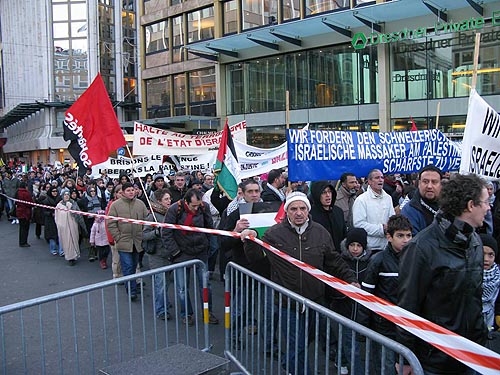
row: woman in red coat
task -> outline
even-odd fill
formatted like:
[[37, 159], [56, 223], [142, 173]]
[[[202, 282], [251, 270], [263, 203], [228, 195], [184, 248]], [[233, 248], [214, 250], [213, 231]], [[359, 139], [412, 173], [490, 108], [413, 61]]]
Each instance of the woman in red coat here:
[[[19, 221], [19, 247], [29, 247], [31, 246], [27, 243], [32, 213], [32, 206], [28, 204], [24, 203], [16, 202], [16, 215]], [[16, 198], [20, 200], [29, 202], [33, 202], [33, 200], [30, 192], [27, 190], [25, 182], [21, 182], [17, 194]]]

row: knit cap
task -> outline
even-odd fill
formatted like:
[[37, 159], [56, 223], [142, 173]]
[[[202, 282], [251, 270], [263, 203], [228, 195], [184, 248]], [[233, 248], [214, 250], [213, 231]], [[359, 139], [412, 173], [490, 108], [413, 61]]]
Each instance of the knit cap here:
[[348, 247], [351, 243], [355, 242], [359, 243], [366, 251], [367, 243], [367, 232], [362, 228], [353, 228], [347, 233], [346, 240], [346, 246]]

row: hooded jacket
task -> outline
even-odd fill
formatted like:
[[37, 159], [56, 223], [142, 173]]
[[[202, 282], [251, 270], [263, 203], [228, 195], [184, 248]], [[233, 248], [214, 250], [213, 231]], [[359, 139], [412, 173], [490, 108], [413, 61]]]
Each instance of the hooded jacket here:
[[[346, 244], [345, 238], [340, 244], [341, 256], [346, 263], [353, 271], [356, 278], [360, 284], [363, 282], [370, 262], [371, 251], [364, 249], [361, 255], [357, 257], [355, 257], [350, 253]], [[338, 291], [332, 291], [331, 296], [330, 306], [332, 310], [352, 320], [356, 320], [360, 306], [351, 299]]]
[[[334, 186], [327, 181], [319, 181], [311, 183], [311, 189], [312, 207], [310, 213], [312, 220], [322, 225], [331, 235], [336, 251], [340, 253], [340, 243], [346, 236], [346, 224], [345, 224], [343, 211], [339, 207], [335, 206], [336, 196], [337, 194]], [[332, 197], [329, 209], [325, 209], [320, 202], [321, 194], [328, 186], [332, 192]]]

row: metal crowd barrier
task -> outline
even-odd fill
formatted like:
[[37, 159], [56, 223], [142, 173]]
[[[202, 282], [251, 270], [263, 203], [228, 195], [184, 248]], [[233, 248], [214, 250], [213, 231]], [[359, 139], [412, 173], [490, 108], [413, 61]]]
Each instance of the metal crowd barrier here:
[[[395, 361], [411, 365], [415, 375], [423, 374], [422, 368], [414, 353], [404, 346], [351, 320], [282, 287], [232, 262], [226, 267], [225, 278], [226, 310], [225, 321], [225, 356], [245, 374], [342, 374], [347, 370], [349, 374], [395, 374]], [[372, 352], [375, 348], [379, 353], [373, 362]], [[392, 358], [391, 364], [384, 366], [387, 358]]]
[[[197, 273], [202, 271], [203, 289], [207, 288], [208, 278], [205, 266], [200, 260], [181, 263], [42, 297], [6, 306], [0, 308], [0, 370], [2, 374], [94, 374], [101, 368], [126, 361], [177, 344], [183, 344], [205, 351], [210, 350], [208, 325], [203, 317], [197, 278]], [[191, 287], [190, 295], [193, 310], [194, 326], [189, 326], [187, 321], [183, 322], [180, 311], [181, 307], [176, 294], [177, 284], [174, 272], [183, 272], [185, 283], [190, 281]], [[154, 306], [155, 295], [154, 286], [154, 275], [160, 275], [161, 284], [169, 283], [169, 293], [171, 320], [161, 320], [156, 317]], [[130, 285], [130, 281], [141, 277], [146, 285], [141, 283], [136, 288], [141, 291], [136, 301], [132, 301], [126, 292], [123, 283]], [[144, 297], [146, 290], [150, 291], [151, 297]], [[167, 294], [163, 292], [164, 303], [167, 299]]]

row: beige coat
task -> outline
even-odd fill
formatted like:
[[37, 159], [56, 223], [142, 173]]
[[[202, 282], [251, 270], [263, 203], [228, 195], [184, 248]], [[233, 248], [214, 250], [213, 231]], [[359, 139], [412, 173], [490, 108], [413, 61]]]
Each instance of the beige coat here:
[[66, 260], [75, 260], [80, 257], [79, 238], [79, 225], [73, 214], [59, 210], [62, 208], [72, 209], [74, 204], [70, 201], [66, 202], [61, 201], [56, 205], [55, 216], [55, 220], [58, 232], [59, 241], [63, 248]]
[[[106, 220], [108, 230], [115, 242], [116, 247], [118, 251], [132, 252], [134, 246], [139, 253], [143, 251], [141, 244], [143, 233], [142, 225], [135, 224], [113, 220]], [[142, 220], [144, 220], [148, 214], [148, 211], [144, 203], [140, 200], [135, 198], [131, 200], [127, 198], [122, 197], [111, 204], [108, 215], [112, 216]]]

